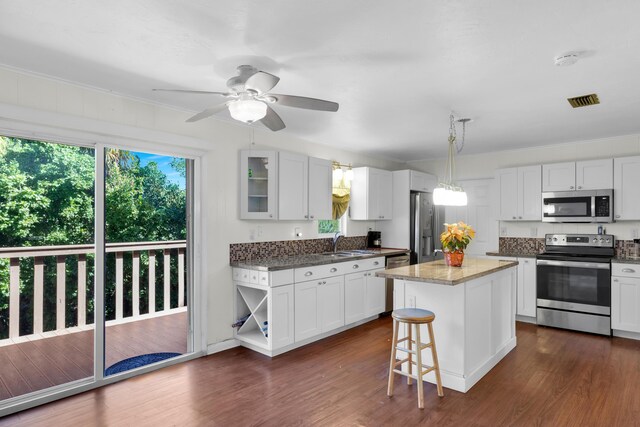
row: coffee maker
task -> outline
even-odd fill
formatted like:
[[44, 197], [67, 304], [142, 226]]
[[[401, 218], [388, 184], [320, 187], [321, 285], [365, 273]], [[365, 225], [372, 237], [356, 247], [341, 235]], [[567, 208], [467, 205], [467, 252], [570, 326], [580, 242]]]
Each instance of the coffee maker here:
[[381, 232], [379, 231], [369, 231], [367, 235], [367, 247], [370, 248], [381, 248]]

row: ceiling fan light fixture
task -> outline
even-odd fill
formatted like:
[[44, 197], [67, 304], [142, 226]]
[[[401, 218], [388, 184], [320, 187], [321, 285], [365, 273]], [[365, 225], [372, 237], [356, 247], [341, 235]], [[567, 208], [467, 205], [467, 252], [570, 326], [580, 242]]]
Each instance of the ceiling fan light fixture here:
[[239, 121], [250, 123], [260, 120], [266, 116], [267, 110], [267, 105], [263, 102], [251, 98], [247, 99], [241, 99], [231, 102], [228, 107], [231, 117]]

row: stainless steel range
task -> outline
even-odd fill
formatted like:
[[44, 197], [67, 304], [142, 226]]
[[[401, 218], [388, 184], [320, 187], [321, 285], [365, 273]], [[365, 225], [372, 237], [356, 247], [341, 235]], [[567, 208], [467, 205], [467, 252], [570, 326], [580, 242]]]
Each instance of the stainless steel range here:
[[607, 335], [611, 335], [611, 260], [614, 255], [614, 235], [575, 234], [546, 234], [545, 239], [545, 251], [537, 256], [537, 324]]

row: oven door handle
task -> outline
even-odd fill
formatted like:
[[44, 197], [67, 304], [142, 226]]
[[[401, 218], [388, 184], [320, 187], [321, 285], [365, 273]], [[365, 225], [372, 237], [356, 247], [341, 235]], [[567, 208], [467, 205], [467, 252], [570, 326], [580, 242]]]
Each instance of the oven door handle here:
[[573, 267], [591, 269], [595, 269], [610, 270], [610, 263], [579, 262], [573, 261], [542, 260], [538, 259], [537, 262], [537, 266], [548, 266], [569, 267]]

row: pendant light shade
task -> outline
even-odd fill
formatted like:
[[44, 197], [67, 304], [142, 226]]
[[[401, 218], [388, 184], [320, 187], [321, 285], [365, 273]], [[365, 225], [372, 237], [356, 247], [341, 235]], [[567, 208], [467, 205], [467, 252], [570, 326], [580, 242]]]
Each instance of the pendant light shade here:
[[[439, 183], [433, 194], [433, 201], [434, 205], [454, 206], [466, 206], [468, 202], [467, 195], [463, 188], [454, 183], [455, 173], [455, 160], [456, 148], [455, 144], [456, 138], [454, 118], [452, 113], [450, 116], [450, 131], [448, 140], [449, 146], [447, 162], [443, 182]], [[462, 119], [463, 129], [466, 123], [470, 119]]]

